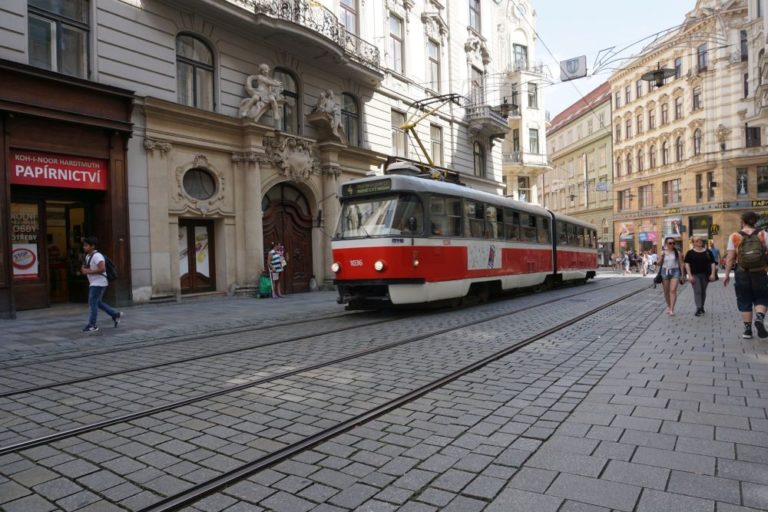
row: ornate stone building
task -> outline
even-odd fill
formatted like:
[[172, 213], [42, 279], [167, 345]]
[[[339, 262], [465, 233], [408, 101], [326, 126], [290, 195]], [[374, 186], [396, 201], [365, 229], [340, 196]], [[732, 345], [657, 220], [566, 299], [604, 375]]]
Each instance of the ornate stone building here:
[[542, 193], [542, 204], [551, 210], [573, 216], [596, 226], [598, 231], [598, 246], [601, 252], [601, 264], [607, 265], [613, 250], [613, 211], [612, 190], [613, 186], [611, 124], [611, 86], [605, 82], [553, 118], [547, 133], [548, 148], [553, 168], [543, 173], [539, 181], [539, 186]]
[[[520, 22], [509, 2], [448, 0], [338, 0], [277, 2], [270, 0], [72, 0], [67, 2], [13, 1], [0, 16], [0, 59], [30, 79], [75, 87], [80, 95], [62, 99], [44, 115], [26, 102], [14, 110], [0, 108], [3, 119], [21, 115], [35, 120], [41, 135], [56, 129], [63, 141], [48, 144], [45, 135], [35, 145], [15, 138], [3, 147], [23, 152], [2, 155], [10, 170], [12, 158], [58, 158], [97, 168], [110, 178], [106, 191], [63, 194], [54, 182], [18, 183], [4, 177], [0, 205], [3, 233], [34, 228], [35, 236], [4, 239], [0, 247], [6, 257], [16, 250], [22, 268], [35, 259], [34, 271], [0, 263], [0, 310], [13, 313], [17, 304], [40, 308], [57, 301], [77, 300], [79, 237], [94, 232], [122, 271], [120, 281], [110, 288], [119, 302], [177, 299], [201, 293], [235, 293], [253, 286], [263, 269], [270, 242], [283, 241], [289, 258], [284, 290], [297, 293], [329, 278], [330, 246], [338, 213], [337, 190], [343, 181], [379, 171], [388, 155], [424, 160], [410, 136], [416, 132], [437, 164], [458, 171], [468, 186], [502, 193], [501, 144], [509, 125], [502, 114], [502, 84], [511, 58], [511, 28]], [[412, 103], [454, 93], [453, 101], [407, 131], [401, 127], [419, 111]], [[82, 111], [92, 115], [77, 118], [94, 132], [115, 134], [112, 141], [66, 140], [67, 127]], [[114, 105], [89, 104], [84, 98], [94, 90], [115, 97]], [[8, 106], [14, 91], [4, 88], [0, 102]], [[34, 287], [34, 302], [25, 294]]]
[[[613, 101], [614, 171], [614, 233], [622, 249], [658, 250], [663, 237], [673, 237], [685, 249], [691, 235], [702, 235], [722, 249], [729, 233], [739, 228], [739, 215], [746, 210], [764, 210], [768, 202], [768, 160], [766, 148], [766, 131], [768, 124], [765, 102], [765, 41], [764, 0], [698, 0], [678, 29], [651, 45], [610, 77]], [[646, 72], [670, 69], [668, 78], [659, 77], [658, 86], [641, 78]]]

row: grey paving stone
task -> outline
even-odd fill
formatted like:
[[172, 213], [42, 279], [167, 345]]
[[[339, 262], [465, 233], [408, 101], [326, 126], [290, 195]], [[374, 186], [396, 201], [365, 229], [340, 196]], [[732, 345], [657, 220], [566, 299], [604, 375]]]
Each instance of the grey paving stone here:
[[607, 462], [606, 459], [560, 451], [540, 450], [533, 455], [526, 463], [527, 466], [554, 471], [585, 475], [595, 477], [599, 475]]
[[741, 495], [739, 482], [733, 480], [721, 478], [700, 475], [679, 471], [672, 471], [667, 489], [667, 492], [681, 494], [735, 504], [741, 504]]
[[312, 502], [296, 497], [284, 492], [279, 492], [262, 501], [261, 505], [275, 512], [305, 512], [310, 510], [315, 507]]
[[5, 512], [46, 512], [59, 509], [55, 505], [39, 496], [31, 495], [6, 503], [2, 503], [2, 510]]
[[678, 452], [673, 452], [644, 447], [639, 447], [632, 458], [632, 462], [671, 469], [676, 469], [704, 475], [715, 475], [716, 460], [714, 457]]
[[493, 499], [505, 485], [505, 480], [480, 475], [461, 491], [463, 495], [488, 500]]
[[0, 503], [10, 502], [32, 493], [29, 489], [24, 487], [13, 481], [9, 481], [0, 483]]
[[685, 496], [678, 494], [669, 493], [647, 489], [644, 490], [637, 508], [637, 512], [683, 511], [688, 512], [715, 512], [715, 502], [710, 500]]
[[629, 484], [646, 488], [651, 488], [661, 490], [665, 490], [669, 478], [670, 470], [651, 466], [629, 463], [618, 460], [611, 460], [605, 470], [601, 478], [607, 480]]
[[759, 485], [746, 482], [742, 484], [743, 502], [744, 505], [760, 510], [768, 510], [768, 486], [764, 485]]
[[484, 509], [487, 503], [485, 501], [469, 498], [462, 496], [456, 496], [447, 506], [442, 508], [440, 512], [479, 512]]
[[557, 512], [563, 500], [557, 497], [534, 493], [517, 489], [505, 489], [496, 499], [491, 502], [485, 510], [485, 512], [529, 512], [533, 511], [542, 512]]
[[632, 511], [641, 491], [641, 487], [576, 475], [561, 473], [547, 490], [547, 494], [573, 500], [628, 512]]

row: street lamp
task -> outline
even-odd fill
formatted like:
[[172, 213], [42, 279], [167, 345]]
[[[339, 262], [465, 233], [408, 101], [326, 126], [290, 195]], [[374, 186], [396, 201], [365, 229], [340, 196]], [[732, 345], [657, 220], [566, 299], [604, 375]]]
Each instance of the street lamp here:
[[657, 69], [644, 73], [641, 77], [641, 79], [650, 83], [654, 84], [656, 88], [660, 88], [664, 85], [664, 81], [675, 74], [675, 70], [668, 68], [662, 68], [660, 64], [661, 63], [657, 63]]

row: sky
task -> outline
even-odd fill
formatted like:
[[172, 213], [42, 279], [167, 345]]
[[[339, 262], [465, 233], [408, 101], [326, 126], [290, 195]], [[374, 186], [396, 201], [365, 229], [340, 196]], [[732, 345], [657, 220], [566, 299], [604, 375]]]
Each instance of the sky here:
[[[534, 61], [540, 61], [548, 66], [555, 83], [543, 87], [545, 108], [553, 117], [603, 83], [615, 69], [606, 69], [621, 65], [622, 61], [602, 66], [603, 70], [591, 77], [599, 51], [613, 47], [617, 51], [656, 33], [683, 23], [685, 15], [695, 7], [696, 0], [531, 0], [537, 14], [536, 27], [539, 37], [536, 44]], [[559, 60], [565, 60], [586, 54], [588, 77], [568, 82], [559, 82]], [[651, 38], [614, 56], [611, 60], [638, 54]]]

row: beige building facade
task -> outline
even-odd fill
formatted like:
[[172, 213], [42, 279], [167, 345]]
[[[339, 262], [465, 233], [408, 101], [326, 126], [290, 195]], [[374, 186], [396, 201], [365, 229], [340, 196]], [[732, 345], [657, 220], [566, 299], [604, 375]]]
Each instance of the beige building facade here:
[[614, 249], [612, 187], [613, 183], [611, 125], [611, 96], [610, 85], [606, 82], [554, 117], [547, 132], [547, 138], [552, 167], [539, 178], [539, 187], [542, 192], [542, 205], [552, 210], [578, 218], [597, 226], [598, 244], [601, 256], [600, 264], [608, 265]]
[[[614, 232], [620, 251], [659, 251], [664, 238], [672, 237], [681, 249], [688, 249], [691, 235], [701, 236], [722, 250], [729, 233], [739, 228], [739, 215], [748, 209], [764, 213], [768, 204], [768, 153], [766, 149], [767, 115], [759, 91], [765, 88], [765, 33], [763, 0], [739, 1], [699, 0], [678, 29], [652, 45], [610, 77], [613, 104]], [[642, 78], [646, 72], [668, 69], [668, 78], [659, 77], [659, 86]]]

